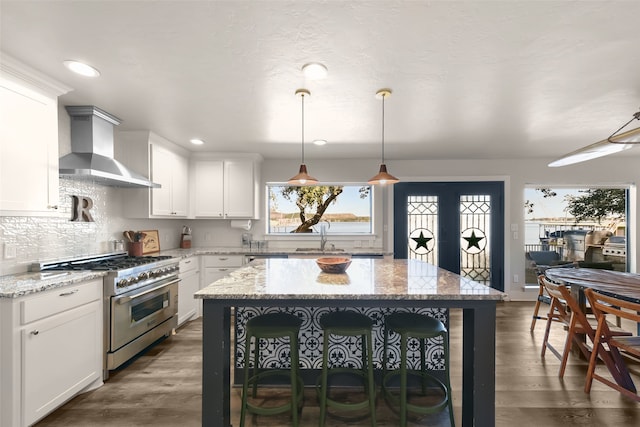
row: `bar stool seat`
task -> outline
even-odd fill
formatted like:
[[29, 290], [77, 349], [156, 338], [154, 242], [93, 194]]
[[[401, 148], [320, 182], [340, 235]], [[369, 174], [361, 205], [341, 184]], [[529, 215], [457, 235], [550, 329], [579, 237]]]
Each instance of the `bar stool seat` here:
[[[373, 374], [372, 347], [372, 340], [373, 320], [366, 315], [351, 311], [337, 311], [325, 314], [321, 317], [319, 322], [324, 334], [323, 345], [322, 373], [317, 382], [316, 387], [320, 401], [320, 426], [324, 426], [326, 418], [327, 406], [341, 410], [352, 411], [368, 408], [372, 426], [376, 427], [375, 408], [375, 382]], [[361, 338], [362, 348], [362, 368], [340, 367], [329, 367], [329, 347], [331, 336], [353, 336]], [[363, 381], [365, 393], [367, 397], [364, 401], [347, 403], [334, 400], [328, 397], [329, 387], [329, 376], [336, 374], [345, 374], [358, 375]]]
[[[415, 313], [394, 313], [385, 317], [385, 330], [384, 341], [382, 393], [386, 401], [394, 409], [398, 409], [400, 416], [400, 426], [405, 427], [407, 423], [407, 411], [422, 414], [429, 414], [439, 412], [448, 406], [451, 427], [455, 425], [454, 421], [449, 374], [449, 349], [447, 329], [441, 321], [426, 315]], [[443, 337], [445, 368], [444, 382], [426, 371], [426, 342], [428, 338]], [[431, 404], [413, 404], [408, 401], [408, 375], [420, 378], [422, 396], [431, 395], [426, 388], [429, 383], [433, 384], [442, 396], [439, 400]], [[400, 335], [400, 368], [395, 370], [387, 371], [389, 337], [392, 332]], [[416, 338], [419, 342], [420, 348], [421, 370], [407, 369], [407, 350], [409, 338]], [[389, 384], [395, 376], [400, 376], [400, 385], [398, 391], [393, 391]]]
[[[298, 427], [298, 410], [302, 405], [304, 393], [304, 383], [299, 373], [298, 336], [302, 322], [300, 318], [288, 313], [280, 312], [260, 315], [252, 318], [246, 323], [246, 331], [245, 348], [246, 355], [242, 396], [240, 427], [245, 425], [246, 412], [262, 415], [273, 415], [291, 411], [293, 427]], [[291, 386], [291, 401], [283, 405], [268, 407], [259, 406], [248, 401], [249, 387], [252, 387], [252, 397], [256, 399], [258, 383], [263, 379], [274, 376], [289, 376]], [[275, 369], [260, 369], [260, 350], [259, 339], [289, 338], [291, 365], [291, 370]], [[251, 342], [255, 338], [253, 366], [253, 373], [249, 375], [251, 356]]]

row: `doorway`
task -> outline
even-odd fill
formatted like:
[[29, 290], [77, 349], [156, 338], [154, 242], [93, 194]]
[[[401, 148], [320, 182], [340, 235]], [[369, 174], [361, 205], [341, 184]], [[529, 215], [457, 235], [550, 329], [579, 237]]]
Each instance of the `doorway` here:
[[504, 291], [504, 183], [500, 181], [486, 181], [484, 182], [424, 182], [398, 183], [394, 187], [394, 257], [401, 259], [419, 259], [499, 290]]

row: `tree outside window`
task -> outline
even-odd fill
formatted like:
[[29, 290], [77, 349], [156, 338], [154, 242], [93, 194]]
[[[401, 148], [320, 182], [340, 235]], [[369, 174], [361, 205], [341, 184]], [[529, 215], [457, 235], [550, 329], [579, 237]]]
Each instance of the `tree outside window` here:
[[329, 185], [307, 186], [291, 186], [279, 184], [268, 186], [269, 202], [269, 234], [293, 234], [318, 232], [315, 226], [323, 222], [329, 223], [328, 231], [334, 234], [372, 234], [372, 188], [368, 185]]

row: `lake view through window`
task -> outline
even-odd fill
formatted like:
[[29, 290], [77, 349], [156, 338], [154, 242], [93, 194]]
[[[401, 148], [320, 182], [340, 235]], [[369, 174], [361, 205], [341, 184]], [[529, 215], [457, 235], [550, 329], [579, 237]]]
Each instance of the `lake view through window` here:
[[298, 187], [279, 184], [269, 184], [268, 189], [268, 201], [269, 211], [268, 234], [287, 234], [320, 233], [322, 226], [327, 234], [372, 234], [372, 194], [373, 188], [369, 185], [342, 185], [336, 184]]

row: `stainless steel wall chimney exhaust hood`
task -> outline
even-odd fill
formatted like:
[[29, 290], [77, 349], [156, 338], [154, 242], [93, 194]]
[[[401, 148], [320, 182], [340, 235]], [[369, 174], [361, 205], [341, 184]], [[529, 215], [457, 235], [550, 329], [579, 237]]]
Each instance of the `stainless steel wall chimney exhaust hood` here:
[[73, 178], [84, 179], [92, 179], [104, 185], [138, 188], [143, 187], [159, 188], [160, 185], [152, 182], [147, 178], [130, 170], [126, 166], [114, 159], [114, 126], [121, 124], [120, 119], [94, 106], [65, 106], [70, 118], [71, 140], [72, 152], [59, 159], [59, 175]]

